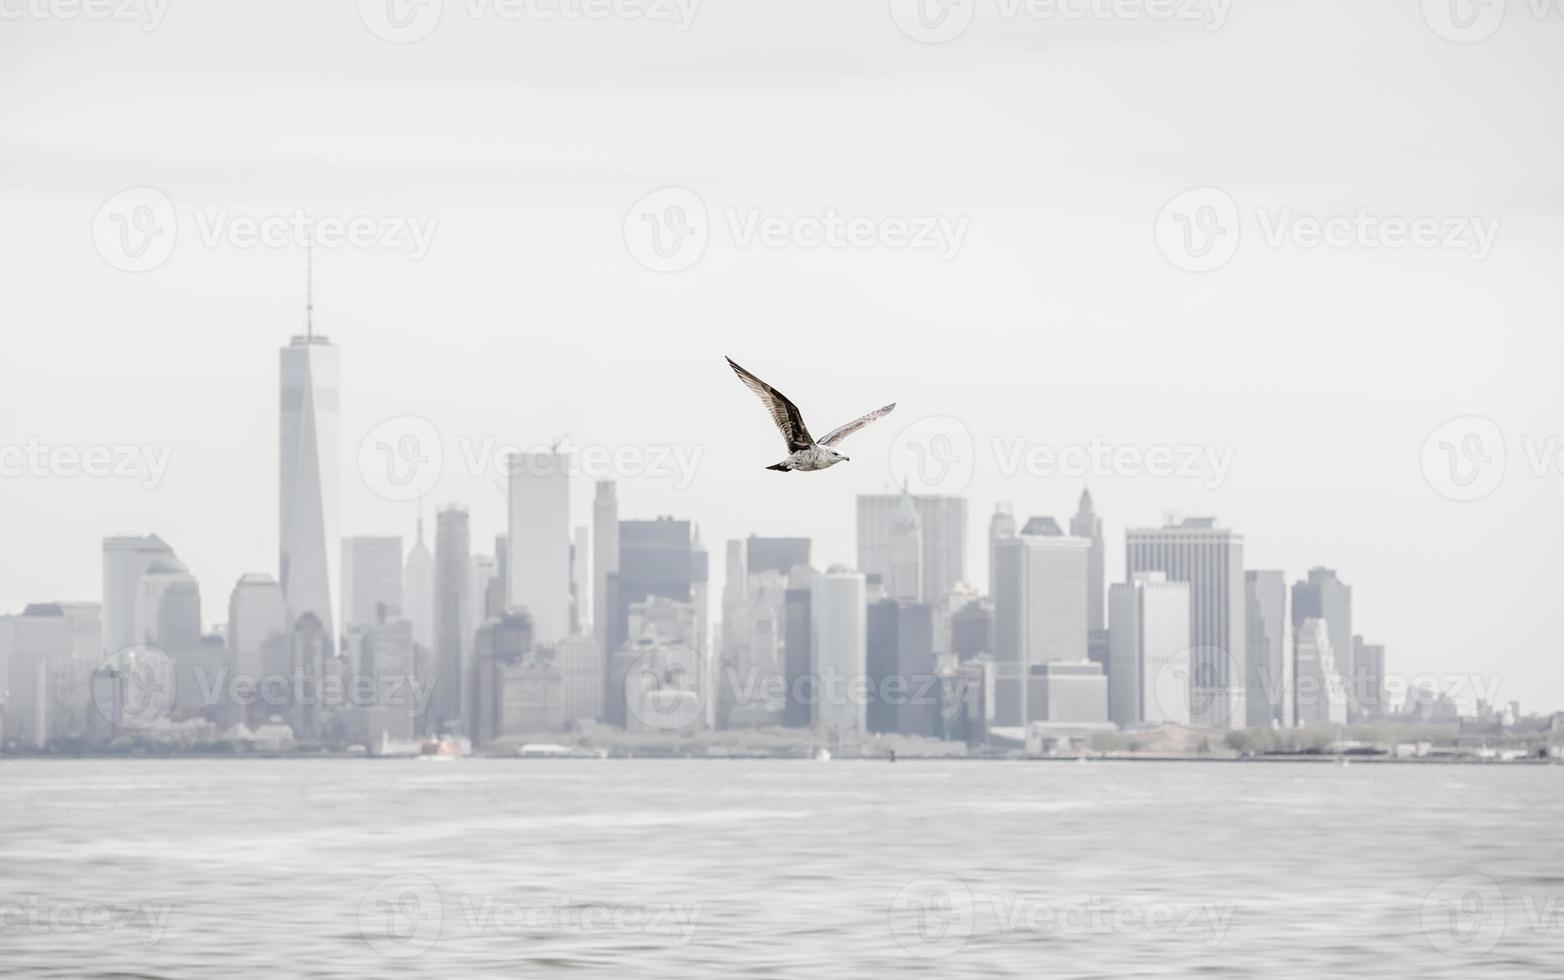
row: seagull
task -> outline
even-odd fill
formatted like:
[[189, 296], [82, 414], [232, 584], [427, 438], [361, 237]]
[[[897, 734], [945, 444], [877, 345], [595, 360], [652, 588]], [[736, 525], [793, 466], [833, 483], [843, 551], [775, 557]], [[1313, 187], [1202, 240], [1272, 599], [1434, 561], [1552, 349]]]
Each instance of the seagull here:
[[896, 403], [885, 405], [835, 429], [817, 441], [809, 433], [798, 408], [785, 396], [731, 359], [725, 359], [746, 386], [758, 396], [770, 413], [773, 421], [781, 432], [789, 453], [788, 458], [765, 468], [782, 472], [822, 470], [850, 459], [833, 448], [849, 435], [892, 411]]

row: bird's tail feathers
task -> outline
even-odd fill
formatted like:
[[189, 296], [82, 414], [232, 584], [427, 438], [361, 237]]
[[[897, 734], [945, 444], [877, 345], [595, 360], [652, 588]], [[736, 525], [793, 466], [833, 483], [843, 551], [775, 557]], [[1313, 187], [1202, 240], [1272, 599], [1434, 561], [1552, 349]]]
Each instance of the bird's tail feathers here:
[[785, 463], [778, 463], [766, 467], [765, 469], [786, 472], [790, 469]]

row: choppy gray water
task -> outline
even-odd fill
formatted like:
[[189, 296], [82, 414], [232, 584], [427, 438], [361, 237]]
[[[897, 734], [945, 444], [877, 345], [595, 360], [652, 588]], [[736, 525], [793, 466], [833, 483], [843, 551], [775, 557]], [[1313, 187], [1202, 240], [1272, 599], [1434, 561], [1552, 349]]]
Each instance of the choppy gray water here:
[[1564, 769], [1556, 767], [1125, 763], [653, 761], [124, 761], [0, 762], [0, 973], [8, 977], [529, 977], [557, 972], [580, 976], [926, 976], [1101, 977], [1556, 976], [1564, 957]]

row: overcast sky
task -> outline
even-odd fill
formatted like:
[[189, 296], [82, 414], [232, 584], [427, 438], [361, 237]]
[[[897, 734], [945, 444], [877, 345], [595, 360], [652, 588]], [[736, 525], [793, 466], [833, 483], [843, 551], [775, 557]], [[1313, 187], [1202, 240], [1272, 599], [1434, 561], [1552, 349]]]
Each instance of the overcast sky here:
[[[1124, 528], [1158, 524], [1165, 510], [1213, 516], [1245, 535], [1250, 568], [1333, 566], [1354, 588], [1354, 629], [1385, 645], [1391, 671], [1494, 674], [1525, 709], [1564, 709], [1564, 537], [1561, 141], [1564, 17], [1523, 1], [1464, 20], [1432, 0], [1175, 3], [1189, 18], [1113, 15], [1113, 7], [978, 0], [942, 12], [897, 2], [709, 0], [571, 20], [580, 0], [536, 0], [515, 19], [497, 2], [454, 0], [419, 8], [320, 2], [131, 4], [129, 20], [64, 17], [60, 0], [0, 1], [0, 321], [6, 332], [0, 446], [145, 451], [134, 476], [86, 477], [57, 462], [1, 477], [0, 611], [50, 599], [97, 599], [104, 534], [159, 532], [200, 577], [206, 621], [219, 624], [240, 573], [277, 570], [277, 348], [303, 327], [305, 255], [297, 233], [247, 245], [247, 219], [367, 220], [373, 241], [316, 248], [316, 325], [342, 346], [342, 533], [412, 533], [415, 504], [386, 499], [358, 467], [359, 444], [385, 420], [418, 416], [438, 433], [445, 463], [428, 501], [471, 506], [476, 544], [504, 529], [503, 495], [466, 457], [503, 445], [569, 444], [628, 451], [653, 468], [665, 446], [699, 465], [620, 479], [622, 517], [673, 514], [698, 520], [718, 577], [724, 539], [755, 533], [812, 536], [818, 564], [853, 560], [853, 495], [910, 475], [909, 440], [971, 464], [932, 489], [963, 489], [972, 501], [970, 577], [983, 586], [985, 528], [996, 501], [1064, 519], [1088, 481], [1109, 534], [1109, 578], [1122, 576]], [[852, 462], [815, 475], [765, 472], [783, 450], [761, 408], [722, 363], [727, 353], [795, 399], [817, 433], [892, 399], [898, 410], [845, 443]], [[1058, 473], [1040, 452], [1124, 451], [1106, 474]], [[1183, 459], [1186, 446], [1206, 461], [1192, 476], [1147, 477], [1131, 464]], [[647, 234], [697, 233], [670, 257], [649, 251]], [[178, 233], [141, 248], [133, 236], [171, 215]], [[589, 521], [590, 480], [576, 482], [576, 520]], [[858, 239], [823, 228], [831, 214], [856, 223]]]

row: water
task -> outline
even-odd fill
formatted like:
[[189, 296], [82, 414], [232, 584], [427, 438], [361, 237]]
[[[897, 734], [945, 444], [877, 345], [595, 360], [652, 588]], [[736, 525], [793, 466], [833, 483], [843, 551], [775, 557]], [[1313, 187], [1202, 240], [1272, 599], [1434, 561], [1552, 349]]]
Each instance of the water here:
[[1564, 958], [1564, 769], [1557, 767], [1273, 764], [715, 761], [10, 761], [0, 763], [0, 968], [5, 977], [529, 977], [533, 976], [830, 977], [930, 976], [1113, 977], [1555, 976]]

